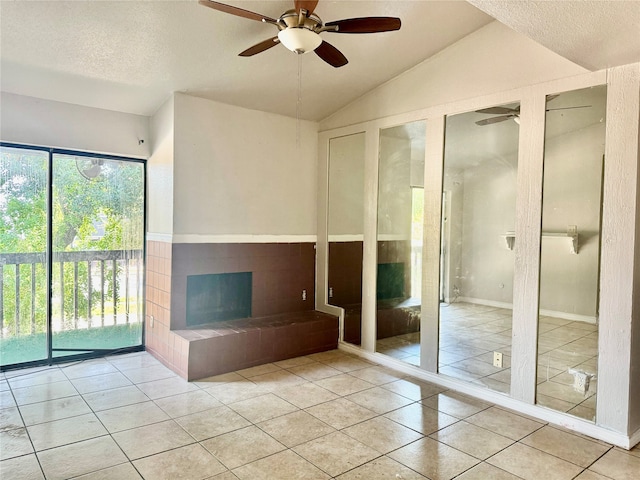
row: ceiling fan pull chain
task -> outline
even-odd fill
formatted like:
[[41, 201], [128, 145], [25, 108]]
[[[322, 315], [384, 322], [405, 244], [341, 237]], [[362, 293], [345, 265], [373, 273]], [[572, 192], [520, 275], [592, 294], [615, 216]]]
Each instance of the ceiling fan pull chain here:
[[297, 55], [298, 60], [297, 77], [297, 90], [296, 113], [296, 144], [298, 148], [300, 147], [301, 125], [300, 127], [301, 119], [302, 93], [302, 61], [303, 55]]

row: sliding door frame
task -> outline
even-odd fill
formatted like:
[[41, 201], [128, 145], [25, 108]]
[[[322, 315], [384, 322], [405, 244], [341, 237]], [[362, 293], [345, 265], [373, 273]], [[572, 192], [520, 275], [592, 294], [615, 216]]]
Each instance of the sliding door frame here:
[[[145, 351], [145, 315], [146, 303], [145, 299], [146, 269], [147, 191], [147, 167], [146, 160], [128, 157], [47, 147], [4, 142], [0, 142], [0, 147], [7, 148], [44, 152], [48, 153], [46, 179], [46, 213], [47, 231], [45, 259], [46, 283], [46, 338], [47, 358], [5, 365], [0, 365], [0, 371], [69, 362], [101, 357], [110, 354], [118, 354]], [[53, 251], [53, 163], [54, 155], [70, 155], [82, 157], [121, 161], [141, 164], [143, 169], [143, 221], [142, 260], [143, 258], [141, 299], [142, 303], [141, 338], [140, 344], [121, 348], [109, 349], [87, 349], [85, 353], [54, 357], [52, 319]], [[73, 351], [82, 351], [81, 348]], [[64, 351], [69, 349], [59, 349]]]

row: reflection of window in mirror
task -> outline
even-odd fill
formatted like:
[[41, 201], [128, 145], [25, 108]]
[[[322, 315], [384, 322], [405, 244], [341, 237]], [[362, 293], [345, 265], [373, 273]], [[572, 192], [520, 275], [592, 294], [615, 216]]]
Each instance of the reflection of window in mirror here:
[[357, 134], [331, 139], [329, 145], [328, 237], [328, 304], [345, 308], [343, 339], [347, 342], [359, 345], [361, 341], [361, 317], [364, 199], [364, 167], [365, 133]]
[[411, 298], [420, 299], [422, 294], [422, 253], [423, 241], [424, 219], [424, 187], [418, 186], [412, 186], [412, 198], [411, 207], [412, 211], [411, 226]]
[[589, 420], [594, 420], [597, 383], [598, 341], [598, 301], [602, 183], [605, 135], [606, 85], [548, 95], [546, 113], [540, 270], [540, 306], [538, 332], [538, 374], [537, 403], [541, 405]]
[[505, 234], [514, 229], [516, 205], [520, 105], [514, 103], [446, 117], [441, 236], [439, 372], [446, 375], [505, 393], [510, 391], [511, 326], [512, 322], [514, 255], [505, 245]]
[[420, 365], [420, 332], [421, 304], [424, 185], [424, 167], [426, 132], [426, 121], [419, 121], [380, 130], [378, 176], [378, 209], [376, 309], [376, 351], [415, 365]]

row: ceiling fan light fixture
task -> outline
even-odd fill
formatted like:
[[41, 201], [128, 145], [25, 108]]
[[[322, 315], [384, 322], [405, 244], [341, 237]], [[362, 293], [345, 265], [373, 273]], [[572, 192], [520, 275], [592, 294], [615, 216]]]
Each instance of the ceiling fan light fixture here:
[[318, 34], [313, 31], [303, 27], [289, 27], [278, 32], [278, 37], [281, 43], [288, 49], [295, 53], [302, 54], [315, 50], [322, 42], [322, 40]]
[[515, 115], [513, 119], [516, 124], [520, 125], [520, 119], [519, 115]]

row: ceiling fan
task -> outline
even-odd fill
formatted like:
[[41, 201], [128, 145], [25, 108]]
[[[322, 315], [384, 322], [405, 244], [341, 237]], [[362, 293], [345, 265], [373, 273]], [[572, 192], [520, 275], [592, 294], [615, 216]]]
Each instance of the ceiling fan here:
[[79, 173], [86, 179], [90, 181], [101, 181], [104, 179], [103, 170], [104, 161], [100, 159], [90, 158], [82, 158], [76, 157], [76, 167]]
[[288, 49], [298, 54], [302, 54], [314, 51], [322, 60], [336, 68], [346, 65], [348, 61], [344, 55], [334, 46], [320, 38], [322, 32], [356, 34], [384, 32], [388, 31], [399, 30], [401, 26], [401, 19], [393, 17], [366, 17], [345, 19], [324, 23], [314, 12], [319, 0], [294, 0], [294, 9], [288, 10], [277, 19], [225, 4], [210, 0], [198, 0], [201, 5], [226, 13], [276, 26], [279, 31], [278, 35], [252, 46], [239, 54], [244, 57], [253, 56], [281, 43]]
[[[482, 126], [501, 122], [512, 119], [518, 124], [520, 124], [520, 105], [516, 106], [518, 107], [512, 108], [499, 106], [476, 110], [475, 113], [498, 115], [498, 116], [480, 120], [475, 122], [477, 125]], [[547, 112], [550, 111], [584, 108], [592, 107], [590, 105], [585, 105], [581, 106], [577, 106], [545, 109]], [[547, 97], [547, 102], [553, 100], [560, 95], [551, 95]]]

